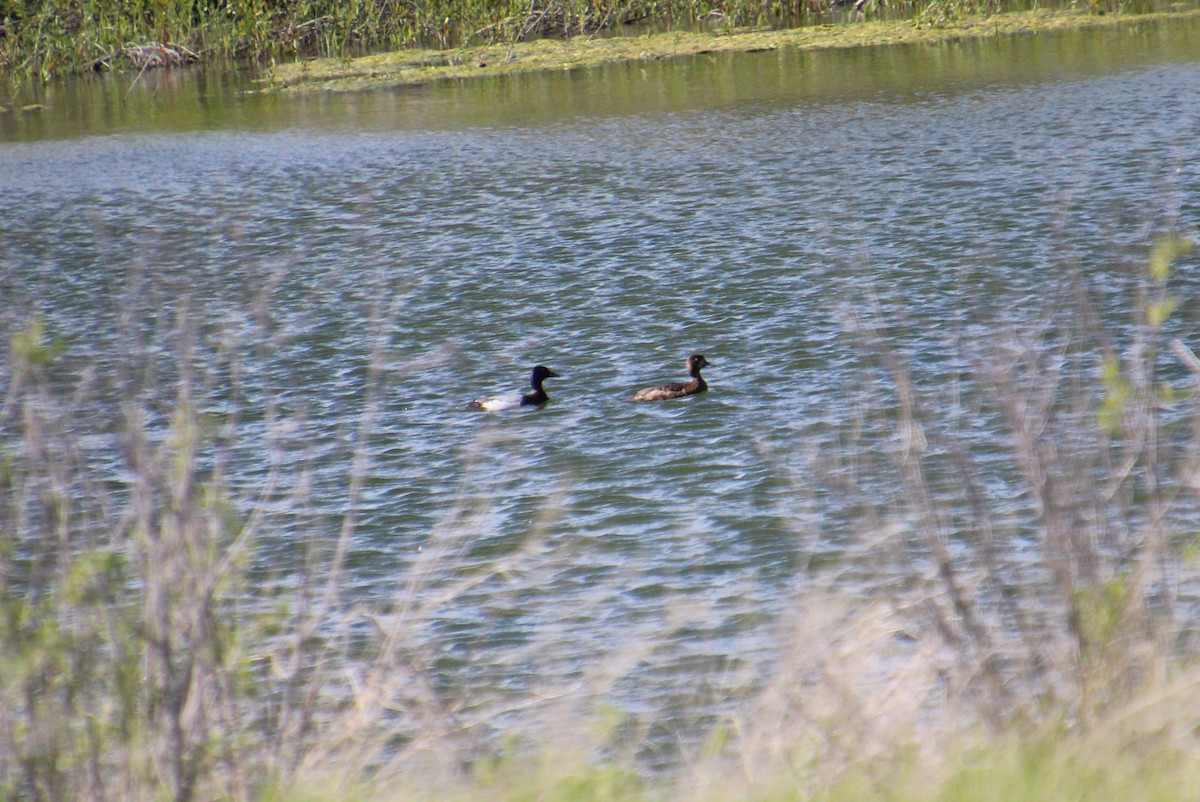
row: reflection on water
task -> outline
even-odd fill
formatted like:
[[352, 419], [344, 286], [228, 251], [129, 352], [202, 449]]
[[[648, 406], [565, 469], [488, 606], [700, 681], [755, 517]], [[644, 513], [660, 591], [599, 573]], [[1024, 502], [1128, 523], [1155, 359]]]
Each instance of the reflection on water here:
[[[1194, 61], [1195, 21], [1180, 21], [1152, 26], [1132, 20], [1120, 29], [1045, 33], [1029, 37], [940, 42], [928, 45], [804, 52], [788, 49], [756, 54], [713, 54], [688, 59], [624, 63], [589, 69], [462, 81], [353, 95], [320, 93], [302, 98], [278, 97], [249, 92], [263, 76], [202, 69], [95, 75], [61, 83], [28, 86], [0, 101], [11, 113], [0, 114], [0, 140], [27, 140], [150, 131], [310, 129], [346, 131], [457, 128], [462, 126], [531, 125], [624, 114], [665, 113], [736, 106], [846, 100], [915, 93], [948, 93], [990, 84], [1002, 85], [1090, 76], [1140, 64]], [[44, 111], [24, 114], [15, 111], [28, 104], [44, 105]]]
[[[441, 540], [452, 539], [456, 567], [484, 566], [508, 554], [521, 568], [478, 583], [439, 608], [433, 628], [449, 677], [521, 688], [553, 661], [569, 673], [632, 642], [658, 644], [625, 693], [635, 704], [740, 678], [731, 667], [764, 645], [772, 619], [795, 600], [810, 567], [839, 561], [859, 526], [852, 503], [812, 474], [813, 456], [873, 447], [858, 418], [869, 360], [851, 329], [855, 316], [874, 308], [892, 345], [911, 357], [918, 382], [947, 390], [947, 414], [977, 414], [963, 345], [1056, 320], [1070, 265], [1080, 265], [1112, 309], [1127, 309], [1149, 235], [1171, 224], [1192, 231], [1200, 214], [1200, 62], [1184, 45], [1190, 31], [1152, 29], [841, 53], [771, 53], [457, 84], [352, 97], [283, 98], [234, 95], [237, 85], [191, 73], [132, 90], [116, 80], [54, 90], [43, 117], [3, 117], [0, 153], [0, 290], [5, 336], [36, 310], [70, 343], [68, 360], [95, 365], [112, 394], [129, 325], [166, 350], [173, 313], [186, 297], [209, 350], [213, 404], [240, 404], [245, 440], [234, 456], [233, 484], [253, 499], [273, 457], [295, 481], [270, 499], [280, 528], [264, 547], [264, 563], [285, 567], [308, 538], [335, 538], [347, 505], [348, 470], [372, 387], [378, 392], [351, 566], [357, 598], [387, 600]], [[463, 410], [470, 397], [519, 388], [535, 362], [559, 371], [548, 407], [497, 418]], [[648, 406], [628, 400], [636, 387], [681, 376], [689, 352], [708, 354], [710, 394], [686, 401]], [[1196, 329], [1194, 261], [1179, 277], [1181, 332]], [[264, 292], [270, 297], [269, 347], [263, 348], [250, 308]], [[985, 462], [997, 436], [980, 415], [977, 447]], [[287, 427], [273, 430], [262, 409], [274, 397]], [[235, 393], [226, 353], [246, 361]]]

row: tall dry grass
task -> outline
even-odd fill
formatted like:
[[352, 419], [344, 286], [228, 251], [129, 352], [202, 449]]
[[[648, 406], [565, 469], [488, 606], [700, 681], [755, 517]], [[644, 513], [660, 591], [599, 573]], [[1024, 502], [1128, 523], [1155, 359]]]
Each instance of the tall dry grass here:
[[[1190, 239], [1170, 233], [1155, 240], [1122, 317], [1102, 308], [1078, 268], [1047, 284], [1044, 325], [989, 326], [983, 336], [946, 327], [955, 368], [930, 379], [928, 366], [906, 356], [901, 323], [869, 300], [848, 309], [844, 330], [860, 347], [858, 382], [846, 394], [846, 435], [829, 451], [803, 449], [792, 476], [802, 517], [819, 518], [830, 495], [855, 512], [857, 536], [844, 545], [845, 561], [815, 573], [778, 635], [778, 652], [764, 680], [740, 703], [713, 750], [698, 755], [671, 794], [679, 799], [933, 799], [958, 800], [1192, 798], [1200, 789], [1191, 767], [1200, 756], [1194, 735], [1200, 709], [1200, 667], [1196, 662], [1198, 474], [1200, 467], [1200, 368], [1171, 288], [1173, 266], [1193, 249]], [[979, 431], [991, 432], [996, 447], [980, 450]]]
[[[926, 382], [869, 306], [846, 317], [862, 356], [861, 381], [845, 412], [856, 424], [835, 453], [812, 453], [794, 478], [799, 499], [835, 492], [860, 512], [848, 560], [813, 576], [778, 627], [775, 651], [666, 775], [643, 775], [635, 757], [650, 737], [654, 714], [613, 710], [609, 694], [654, 647], [640, 642], [595, 659], [583, 675], [485, 699], [456, 699], [439, 684], [426, 630], [448, 603], [494, 577], [535, 585], [543, 555], [537, 531], [518, 550], [463, 572], [460, 565], [488, 512], [468, 493], [445, 517], [386, 605], [349, 598], [346, 566], [388, 352], [389, 310], [377, 310], [363, 388], [365, 403], [344, 470], [349, 505], [334, 532], [311, 532], [286, 583], [262, 565], [257, 549], [273, 534], [273, 508], [309, 509], [309, 463], [286, 456], [303, 424], [287, 414], [259, 361], [272, 348], [271, 285], [246, 305], [238, 325], [209, 326], [186, 296], [153, 305], [137, 298], [136, 279], [120, 327], [125, 349], [111, 375], [102, 375], [32, 316], [10, 328], [0, 435], [0, 798], [43, 800], [335, 798], [651, 799], [1019, 798], [1021, 782], [1058, 783], [1065, 773], [1104, 789], [1138, 786], [1140, 766], [1155, 766], [1166, 792], [1186, 790], [1200, 684], [1193, 653], [1196, 567], [1192, 556], [1200, 423], [1195, 404], [1200, 362], [1172, 328], [1171, 269], [1191, 243], [1168, 235], [1152, 248], [1130, 321], [1106, 321], [1078, 273], [1059, 299], [1066, 312], [1040, 329], [959, 342], [961, 384]], [[265, 443], [260, 483], [235, 492], [230, 470], [250, 429]], [[986, 773], [1016, 796], [971, 796], [965, 766]], [[980, 425], [995, 426], [999, 443], [987, 456], [968, 446]], [[869, 561], [875, 587], [842, 581], [857, 559]]]
[[[135, 276], [118, 338], [124, 349], [106, 375], [72, 358], [71, 345], [53, 338], [41, 317], [26, 318], [11, 332], [0, 417], [0, 768], [0, 799], [255, 799], [269, 787], [288, 787], [312, 765], [353, 772], [420, 747], [449, 720], [428, 677], [429, 659], [407, 647], [406, 628], [420, 627], [436, 603], [426, 591], [443, 577], [415, 571], [405, 602], [394, 615], [363, 608], [345, 596], [345, 558], [354, 533], [386, 337], [376, 337], [364, 390], [367, 398], [344, 477], [349, 503], [336, 532], [309, 531], [292, 577], [263, 565], [258, 549], [276, 535], [272, 509], [310, 510], [310, 464], [292, 454], [303, 422], [287, 417], [261, 361], [274, 342], [267, 290], [244, 309], [244, 318], [216, 328], [201, 320], [187, 298], [140, 299]], [[260, 478], [253, 490], [237, 496], [227, 478], [228, 464], [244, 457], [250, 430], [261, 449]]]
[[[1138, 285], [1132, 321], [1106, 322], [1076, 270], [1056, 300], [1060, 313], [1040, 331], [1019, 330], [960, 346], [978, 406], [965, 408], [959, 386], [920, 387], [907, 364], [876, 335], [869, 317], [857, 323], [894, 398], [885, 450], [900, 486], [906, 542], [897, 544], [894, 553], [909, 564], [926, 621], [960, 665], [957, 672], [983, 718], [993, 725], [1062, 716], [1085, 725], [1144, 686], [1164, 683], [1180, 628], [1181, 599], [1196, 592], [1187, 579], [1187, 528], [1196, 520], [1195, 375], [1185, 380], [1178, 353], [1191, 354], [1186, 345], [1170, 338], [1166, 325], [1176, 304], [1168, 289], [1171, 264], [1192, 247], [1189, 240], [1171, 234], [1156, 241]], [[995, 422], [1005, 446], [1000, 470], [967, 452], [963, 430], [981, 419]], [[994, 497], [1002, 487], [1021, 500], [1021, 518]]]

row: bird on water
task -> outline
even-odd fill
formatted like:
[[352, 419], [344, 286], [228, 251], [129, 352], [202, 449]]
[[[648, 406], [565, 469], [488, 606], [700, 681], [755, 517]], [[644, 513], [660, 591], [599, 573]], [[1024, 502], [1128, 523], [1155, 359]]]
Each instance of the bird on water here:
[[701, 374], [701, 369], [711, 365], [702, 354], [692, 354], [687, 358], [686, 365], [690, 381], [684, 382], [673, 382], [642, 389], [633, 396], [634, 400], [665, 400], [693, 395], [705, 392], [708, 386]]
[[467, 404], [467, 408], [488, 411], [498, 411], [523, 407], [544, 405], [549, 399], [543, 387], [544, 379], [552, 377], [560, 377], [558, 373], [543, 365], [537, 365], [532, 370], [530, 378], [531, 390], [523, 394], [516, 393], [483, 398], [474, 399]]

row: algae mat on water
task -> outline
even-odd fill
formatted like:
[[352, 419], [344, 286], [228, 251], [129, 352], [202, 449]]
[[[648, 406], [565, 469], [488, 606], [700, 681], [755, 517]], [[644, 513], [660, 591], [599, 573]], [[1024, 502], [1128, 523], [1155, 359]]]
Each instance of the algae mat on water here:
[[326, 58], [275, 66], [262, 82], [262, 91], [353, 91], [421, 84], [444, 79], [460, 79], [545, 70], [567, 70], [623, 61], [653, 60], [718, 52], [751, 52], [783, 48], [822, 49], [929, 43], [959, 39], [1028, 34], [1067, 28], [1104, 27], [1166, 22], [1200, 16], [1200, 9], [1191, 9], [1135, 15], [1099, 15], [1076, 11], [1029, 11], [959, 19], [934, 25], [915, 20], [858, 22], [779, 30], [742, 29], [710, 32], [668, 32], [626, 37], [598, 38], [583, 36], [559, 40], [544, 40], [441, 51], [412, 49], [351, 59]]

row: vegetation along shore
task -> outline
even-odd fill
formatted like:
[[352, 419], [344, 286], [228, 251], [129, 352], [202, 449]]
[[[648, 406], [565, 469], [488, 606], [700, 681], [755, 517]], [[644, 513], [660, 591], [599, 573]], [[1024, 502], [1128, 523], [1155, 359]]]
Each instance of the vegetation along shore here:
[[270, 87], [283, 88], [359, 89], [467, 77], [729, 51], [870, 46], [1025, 33], [1070, 26], [1110, 26], [1142, 18], [1158, 20], [1200, 13], [1194, 1], [1136, 6], [1130, 3], [1094, 2], [1053, 9], [1003, 10], [1000, 4], [975, 0], [831, 0], [709, 3], [704, 0], [633, 0], [619, 4], [606, 0], [549, 0], [490, 2], [446, 0], [399, 4], [378, 1], [340, 3], [324, 0], [296, 3], [273, 0], [236, 4], [204, 0], [142, 4], [102, 4], [76, 0], [66, 3], [5, 3], [0, 9], [0, 71], [17, 80], [50, 80], [91, 71], [179, 67], [198, 62], [272, 64]]
[[749, 28], [702, 31], [673, 31], [634, 36], [600, 38], [584, 35], [563, 39], [548, 38], [512, 44], [493, 44], [449, 50], [409, 49], [354, 58], [323, 58], [279, 64], [269, 71], [263, 86], [269, 90], [300, 91], [347, 91], [421, 84], [441, 80], [550, 70], [573, 69], [625, 61], [642, 61], [725, 52], [754, 52], [790, 48], [810, 50], [912, 44], [1037, 33], [1073, 27], [1110, 27], [1134, 22], [1159, 22], [1200, 16], [1200, 9], [1190, 8], [1133, 16], [1099, 15], [1077, 10], [1036, 10], [940, 19], [935, 23], [923, 17], [816, 25], [781, 30]]

